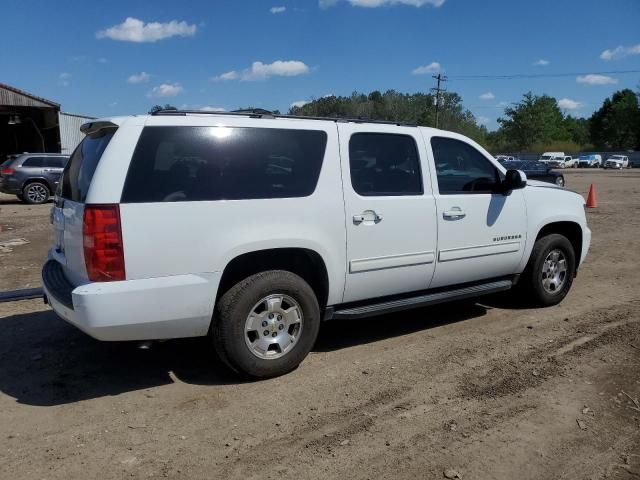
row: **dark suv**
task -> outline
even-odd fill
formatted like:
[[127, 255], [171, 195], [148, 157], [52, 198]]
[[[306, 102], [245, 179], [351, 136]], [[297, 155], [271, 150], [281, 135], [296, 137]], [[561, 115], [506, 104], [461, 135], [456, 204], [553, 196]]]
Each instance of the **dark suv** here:
[[0, 193], [14, 194], [21, 200], [30, 204], [39, 204], [47, 202], [49, 198], [55, 191], [64, 168], [70, 157], [61, 154], [39, 153], [30, 154], [26, 153], [12, 156], [0, 166]]

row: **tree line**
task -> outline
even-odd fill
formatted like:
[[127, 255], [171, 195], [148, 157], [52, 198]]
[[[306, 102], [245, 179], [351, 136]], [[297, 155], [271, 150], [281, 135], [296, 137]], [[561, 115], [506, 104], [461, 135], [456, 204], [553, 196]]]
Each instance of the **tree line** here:
[[[555, 98], [547, 95], [536, 95], [531, 92], [525, 93], [520, 101], [506, 107], [502, 116], [498, 118], [499, 129], [489, 132], [463, 104], [461, 96], [454, 92], [445, 92], [440, 94], [438, 103], [440, 128], [457, 132], [472, 138], [492, 152], [518, 152], [608, 150], [640, 150], [640, 85], [638, 93], [626, 88], [616, 92], [609, 98], [605, 99], [601, 107], [588, 118], [578, 118], [563, 112]], [[435, 123], [436, 97], [431, 94], [418, 93], [410, 94], [389, 90], [385, 92], [374, 91], [368, 94], [354, 92], [349, 96], [327, 96], [315, 99], [301, 106], [292, 106], [288, 113], [292, 115], [305, 116], [354, 118], [391, 121], [434, 127]], [[150, 110], [175, 109], [172, 105], [156, 106]]]

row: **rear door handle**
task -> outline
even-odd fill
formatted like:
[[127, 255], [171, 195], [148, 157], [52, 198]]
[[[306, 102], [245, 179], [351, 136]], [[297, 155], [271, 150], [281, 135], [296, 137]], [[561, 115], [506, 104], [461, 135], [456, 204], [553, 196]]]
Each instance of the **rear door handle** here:
[[457, 207], [454, 207], [450, 210], [444, 211], [442, 216], [446, 219], [460, 219], [465, 218], [466, 214], [461, 208]]
[[353, 216], [353, 222], [356, 226], [364, 223], [367, 224], [379, 224], [382, 220], [382, 216], [374, 211], [372, 210], [366, 210], [361, 214]]

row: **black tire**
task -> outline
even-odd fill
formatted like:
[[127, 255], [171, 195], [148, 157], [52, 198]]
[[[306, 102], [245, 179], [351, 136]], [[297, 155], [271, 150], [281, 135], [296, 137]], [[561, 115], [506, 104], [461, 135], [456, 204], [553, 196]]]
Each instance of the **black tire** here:
[[[287, 271], [273, 270], [259, 273], [242, 280], [226, 292], [218, 301], [216, 306], [210, 335], [217, 354], [230, 368], [239, 373], [253, 378], [269, 378], [285, 374], [295, 369], [306, 357], [315, 343], [320, 328], [320, 308], [314, 291], [300, 276]], [[289, 296], [298, 303], [302, 312], [303, 320], [300, 336], [294, 346], [280, 358], [264, 359], [254, 354], [245, 341], [245, 322], [254, 305], [264, 298], [273, 294], [283, 294]]]
[[[572, 244], [565, 236], [558, 234], [550, 234], [538, 239], [535, 244], [528, 264], [518, 284], [518, 288], [524, 300], [534, 306], [544, 307], [556, 305], [564, 299], [570, 290], [575, 275], [576, 267], [575, 253]], [[543, 265], [550, 252], [555, 249], [559, 250], [564, 254], [567, 264], [567, 269], [563, 283], [560, 289], [552, 293], [548, 292], [543, 285]]]
[[[41, 204], [45, 203], [49, 200], [50, 194], [49, 189], [47, 185], [41, 182], [36, 181], [28, 184], [24, 186], [22, 193], [23, 197], [23, 201], [28, 204]], [[38, 193], [36, 196], [36, 190]]]

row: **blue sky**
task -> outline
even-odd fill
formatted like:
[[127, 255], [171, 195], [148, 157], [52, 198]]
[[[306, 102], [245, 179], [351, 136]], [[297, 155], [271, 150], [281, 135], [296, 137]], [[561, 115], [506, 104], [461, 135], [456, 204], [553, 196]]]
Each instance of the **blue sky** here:
[[451, 78], [445, 87], [462, 95], [465, 106], [492, 130], [505, 105], [518, 100], [525, 91], [556, 96], [573, 115], [589, 116], [609, 94], [620, 88], [636, 88], [640, 83], [640, 73], [598, 76], [502, 79], [460, 79], [465, 75], [592, 73], [640, 69], [640, 0], [486, 0], [184, 0], [180, 2], [162, 0], [97, 2], [2, 0], [3, 39], [0, 43], [0, 81], [61, 103], [65, 111], [101, 116], [146, 112], [155, 103], [170, 103], [179, 107], [232, 109], [249, 105], [286, 111], [292, 103], [332, 94], [338, 95], [392, 89], [404, 92], [426, 91], [433, 86], [432, 71], [440, 70]]

